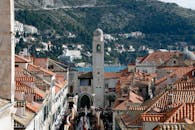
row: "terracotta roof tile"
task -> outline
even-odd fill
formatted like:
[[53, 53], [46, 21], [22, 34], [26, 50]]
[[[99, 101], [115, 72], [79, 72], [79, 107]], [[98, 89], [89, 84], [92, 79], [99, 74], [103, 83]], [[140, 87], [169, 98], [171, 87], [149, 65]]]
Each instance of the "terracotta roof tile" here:
[[104, 73], [104, 78], [107, 79], [112, 79], [116, 78], [117, 79], [121, 77], [121, 73], [111, 72], [108, 72]]
[[21, 56], [17, 55], [15, 55], [15, 62], [18, 63], [29, 63], [31, 61]]
[[176, 54], [179, 52], [162, 52], [158, 51], [150, 54], [139, 62], [142, 63], [150, 63], [161, 64], [167, 61], [171, 58]]
[[185, 118], [187, 118], [193, 121], [194, 123], [195, 121], [195, 103], [185, 103], [183, 104], [173, 113], [171, 115], [165, 122], [174, 123], [176, 123], [182, 120], [184, 121]]
[[49, 58], [37, 58], [33, 57], [33, 64], [37, 66], [41, 67], [45, 69], [47, 69], [48, 59]]
[[135, 105], [129, 105], [132, 103], [127, 100], [126, 100], [124, 101], [118, 105], [113, 108], [113, 110], [121, 110], [119, 111], [124, 110], [128, 110], [126, 109], [133, 111], [141, 111], [146, 110], [147, 107], [145, 106], [140, 106], [139, 104]]
[[41, 106], [40, 104], [34, 103], [26, 103], [26, 105], [27, 109], [33, 112], [37, 113], [39, 110]]
[[16, 77], [15, 79], [16, 81], [27, 82], [34, 82], [35, 81], [34, 77], [28, 76], [30, 77], [25, 76], [23, 77]]
[[16, 81], [16, 87], [15, 91], [25, 92], [26, 94], [33, 93], [34, 93], [34, 89], [20, 82]]
[[195, 83], [193, 82], [180, 82], [175, 84], [174, 85], [174, 89], [179, 90], [195, 90]]
[[169, 104], [169, 98], [171, 98], [171, 101], [175, 103], [181, 103], [179, 104], [186, 103], [191, 103], [195, 102], [195, 91], [189, 90], [171, 90], [166, 92], [160, 97], [159, 98], [159, 99], [148, 108], [146, 112], [150, 111], [152, 108], [157, 107], [162, 109], [165, 110]]
[[144, 99], [143, 101], [143, 97], [140, 96], [131, 91], [129, 93], [129, 101], [135, 103], [143, 103]]
[[58, 93], [61, 89], [59, 86], [55, 86], [55, 93]]
[[53, 76], [56, 74], [54, 73], [53, 72], [40, 67], [32, 64], [28, 64], [27, 70], [28, 69], [30, 71], [32, 71], [38, 73], [42, 73], [46, 75]]
[[[142, 126], [143, 121], [144, 122], [151, 122], [172, 123], [180, 123], [184, 121], [184, 118], [187, 118], [195, 122], [195, 83], [193, 78], [192, 80], [182, 81], [182, 82], [179, 80], [173, 84], [173, 88], [168, 88], [170, 89], [163, 92], [162, 92], [158, 95], [152, 99], [149, 100], [140, 105], [136, 104], [132, 102], [132, 103], [127, 99], [121, 103], [120, 103], [116, 106], [115, 106], [113, 110], [128, 110], [132, 111], [137, 110], [135, 111], [140, 111], [141, 113], [136, 119], [132, 119], [129, 114], [125, 114], [121, 116], [121, 119], [126, 126], [129, 127], [133, 125], [134, 126]], [[170, 73], [169, 76], [178, 77], [178, 79], [180, 79], [184, 76], [188, 75], [191, 71], [195, 69], [194, 67], [178, 67], [173, 69], [173, 72]], [[121, 89], [121, 85], [122, 85], [124, 81], [127, 81], [127, 77], [120, 81], [116, 87], [116, 88]], [[142, 74], [138, 73], [135, 75], [140, 78], [144, 77]], [[169, 78], [166, 78], [161, 81], [166, 80]], [[134, 93], [130, 93], [130, 95], [134, 95]], [[133, 102], [138, 101], [136, 100], [132, 100]], [[132, 98], [139, 96], [137, 95]]]
[[170, 76], [174, 76], [181, 77], [190, 72], [193, 70], [195, 70], [195, 67], [178, 67], [178, 69], [170, 74]]
[[64, 74], [56, 74], [55, 78], [57, 81], [64, 82], [65, 81], [65, 77]]
[[170, 74], [163, 77], [157, 80], [155, 84], [158, 85], [168, 80], [171, 80], [168, 82], [171, 82], [173, 84], [180, 80], [186, 75], [192, 71], [195, 70], [195, 67], [178, 67], [176, 68], [175, 68], [173, 72], [170, 73]]
[[26, 74], [24, 70], [24, 68], [20, 67], [15, 67], [15, 77], [21, 77], [26, 76]]
[[142, 121], [151, 122], [159, 122], [163, 120], [164, 120], [166, 114], [164, 113], [160, 113], [158, 114], [141, 114]]
[[40, 96], [41, 98], [45, 98], [46, 95], [47, 94], [38, 88], [36, 86], [34, 89], [36, 95]]
[[16, 90], [15, 91], [25, 92], [27, 94], [32, 93], [37, 95], [42, 98], [45, 98], [46, 95], [45, 92], [44, 92], [38, 88], [36, 87], [31, 87], [27, 85], [24, 83], [17, 81], [16, 82]]
[[126, 125], [130, 124], [128, 123], [132, 121], [131, 116], [128, 114], [123, 114], [121, 117], [122, 120], [125, 125]]

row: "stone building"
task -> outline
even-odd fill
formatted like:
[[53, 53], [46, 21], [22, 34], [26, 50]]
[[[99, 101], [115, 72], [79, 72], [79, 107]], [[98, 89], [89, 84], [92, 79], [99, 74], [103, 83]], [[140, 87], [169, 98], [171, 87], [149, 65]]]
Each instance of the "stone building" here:
[[14, 111], [13, 107], [14, 103], [14, 89], [15, 85], [14, 80], [14, 34], [14, 1], [12, 0], [1, 0], [0, 3], [0, 56], [1, 54], [0, 61], [1, 66], [0, 69], [0, 125], [0, 129], [5, 130], [12, 130], [13, 128], [13, 115]]
[[82, 108], [86, 106], [89, 107], [93, 105], [96, 107], [104, 108], [105, 107], [111, 107], [113, 101], [115, 96], [115, 86], [121, 74], [121, 72], [105, 72], [104, 69], [104, 46], [103, 31], [100, 29], [96, 29], [94, 32], [93, 42], [92, 45], [93, 49], [92, 58], [92, 71], [90, 72], [83, 72], [79, 73], [78, 71], [77, 76], [79, 77], [74, 78], [77, 82], [72, 86], [77, 86], [74, 89], [75, 94], [78, 94], [78, 107], [82, 107]]
[[46, 58], [23, 57], [16, 55], [15, 58], [15, 69], [16, 73], [15, 77], [16, 85], [15, 93], [15, 98], [16, 102], [14, 107], [15, 107], [16, 112], [14, 116], [14, 129], [27, 130], [53, 130], [58, 129], [63, 122], [64, 115], [68, 114], [68, 100], [67, 96], [68, 92], [68, 67], [65, 67], [59, 63], [53, 60]]
[[[193, 123], [195, 120], [194, 110], [195, 106], [194, 90], [195, 84], [195, 66], [187, 66], [182, 60], [182, 53], [180, 52], [171, 54], [170, 52], [154, 52], [154, 54], [150, 54], [139, 61], [142, 66], [135, 64], [136, 72], [131, 71], [120, 77], [120, 79], [116, 86], [116, 90], [117, 96], [113, 110], [113, 129], [119, 128], [123, 130], [141, 130], [139, 129], [148, 130], [183, 129], [185, 130], [185, 128], [187, 125], [185, 119], [189, 120]], [[153, 66], [145, 66], [144, 68], [144, 63], [158, 63]], [[130, 70], [133, 70], [133, 65], [131, 65]]]
[[97, 107], [104, 107], [104, 97], [105, 99], [104, 90], [105, 92], [104, 83], [104, 45], [103, 32], [101, 29], [97, 29], [94, 31], [93, 44], [92, 42], [93, 50], [92, 56], [93, 56], [93, 68], [92, 72], [85, 73], [79, 74], [77, 81], [78, 81], [76, 89], [76, 93], [77, 92], [79, 97], [78, 100], [78, 106], [81, 107], [85, 107], [85, 106], [89, 107], [93, 105]]
[[104, 72], [104, 46], [103, 31], [100, 29], [96, 29], [93, 34], [93, 41], [92, 45], [93, 49], [92, 58], [92, 72], [82, 73], [78, 73], [78, 77], [75, 92], [77, 92], [79, 97], [78, 100], [78, 107], [83, 107], [87, 106], [88, 107], [92, 106], [104, 108], [104, 107], [108, 106], [109, 102], [105, 100], [109, 99], [107, 97], [109, 93], [109, 90], [112, 91], [112, 95], [113, 94], [116, 82], [118, 77], [119, 77], [120, 73], [110, 73]]
[[156, 71], [157, 71], [159, 67], [163, 67], [167, 66], [171, 67], [176, 66], [185, 66], [184, 59], [184, 55], [182, 53], [178, 52], [165, 52], [157, 51], [155, 52], [154, 52], [144, 57], [140, 57], [136, 59], [136, 71], [147, 73], [156, 73]]

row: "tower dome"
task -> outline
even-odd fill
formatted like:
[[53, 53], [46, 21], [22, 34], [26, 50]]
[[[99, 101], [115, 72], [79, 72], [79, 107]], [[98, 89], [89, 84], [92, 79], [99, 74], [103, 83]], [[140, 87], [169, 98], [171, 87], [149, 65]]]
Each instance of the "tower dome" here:
[[94, 36], [102, 36], [103, 35], [103, 31], [99, 28], [98, 28], [94, 31], [93, 35], [94, 33]]

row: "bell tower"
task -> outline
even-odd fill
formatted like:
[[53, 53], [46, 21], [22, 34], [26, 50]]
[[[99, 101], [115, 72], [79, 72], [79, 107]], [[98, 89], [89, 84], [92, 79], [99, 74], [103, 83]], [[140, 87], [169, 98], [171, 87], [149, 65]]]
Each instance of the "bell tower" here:
[[99, 107], [104, 107], [104, 46], [103, 31], [100, 29], [96, 29], [93, 34], [94, 35], [93, 38], [93, 55], [92, 53], [93, 59], [93, 85], [94, 101], [94, 106]]

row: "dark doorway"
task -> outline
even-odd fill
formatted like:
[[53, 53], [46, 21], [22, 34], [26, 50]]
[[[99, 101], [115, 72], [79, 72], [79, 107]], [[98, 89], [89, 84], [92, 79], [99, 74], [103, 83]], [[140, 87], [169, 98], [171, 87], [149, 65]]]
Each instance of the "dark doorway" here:
[[90, 106], [90, 98], [86, 95], [85, 95], [81, 97], [80, 103], [80, 107], [83, 108], [87, 106], [88, 109]]
[[73, 93], [74, 88], [72, 87], [74, 86], [70, 86], [70, 93]]
[[69, 102], [69, 109], [71, 109], [73, 107], [74, 103], [75, 102]]

